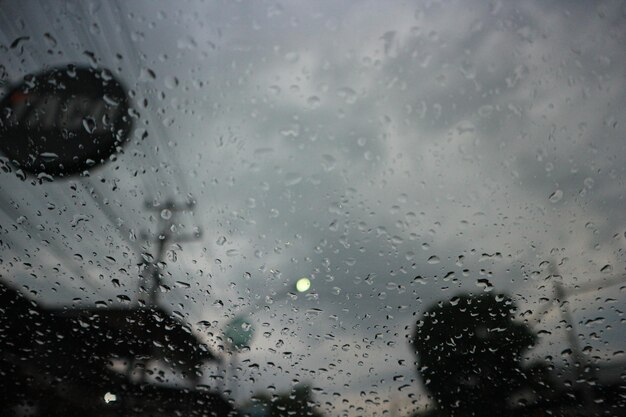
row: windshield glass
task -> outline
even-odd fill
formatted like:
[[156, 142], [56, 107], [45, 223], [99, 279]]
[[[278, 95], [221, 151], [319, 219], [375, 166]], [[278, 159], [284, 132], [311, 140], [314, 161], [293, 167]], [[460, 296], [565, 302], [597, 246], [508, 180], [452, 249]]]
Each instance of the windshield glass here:
[[320, 1], [52, 2], [0, 1], [0, 396], [7, 414], [16, 416], [95, 415], [387, 416], [392, 417], [492, 415], [626, 415], [625, 259], [626, 9], [624, 2], [394, 1]]

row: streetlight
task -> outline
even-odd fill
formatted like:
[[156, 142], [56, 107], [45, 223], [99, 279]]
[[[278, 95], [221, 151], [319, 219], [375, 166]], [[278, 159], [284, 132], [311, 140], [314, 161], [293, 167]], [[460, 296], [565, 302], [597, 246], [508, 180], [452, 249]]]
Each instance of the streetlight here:
[[311, 282], [309, 278], [303, 277], [296, 282], [296, 290], [301, 293], [305, 292], [309, 290], [311, 286]]

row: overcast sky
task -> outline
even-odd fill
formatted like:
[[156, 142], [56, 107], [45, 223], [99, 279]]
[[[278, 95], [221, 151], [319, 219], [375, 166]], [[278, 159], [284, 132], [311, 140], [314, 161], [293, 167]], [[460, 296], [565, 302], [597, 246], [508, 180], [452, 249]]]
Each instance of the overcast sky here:
[[[153, 252], [141, 232], [157, 230], [159, 213], [144, 210], [144, 201], [193, 198], [198, 205], [177, 218], [183, 231], [204, 230], [202, 240], [168, 246], [166, 273], [170, 291], [161, 294], [161, 303], [194, 324], [203, 319], [214, 323], [211, 329], [197, 327], [208, 339], [236, 312], [286, 288], [302, 275], [313, 279], [312, 291], [303, 297], [282, 299], [250, 316], [258, 330], [250, 351], [239, 355], [244, 371], [239, 395], [273, 386], [282, 391], [298, 380], [314, 385], [322, 409], [333, 415], [362, 406], [369, 414], [404, 405], [423, 393], [405, 337], [417, 318], [431, 303], [464, 292], [492, 291], [510, 293], [523, 311], [534, 309], [553, 293], [548, 262], [556, 263], [566, 287], [624, 274], [626, 146], [626, 6], [624, 2], [475, 1], [449, 2], [347, 1], [233, 2], [135, 2], [114, 6], [107, 2], [2, 2], [0, 13], [0, 78], [9, 85], [48, 66], [78, 63], [108, 68], [127, 86], [138, 114], [130, 141], [118, 158], [84, 176], [41, 182], [12, 173], [0, 173], [1, 276], [46, 305], [91, 305], [101, 300], [115, 306], [120, 294], [136, 300], [141, 252]], [[622, 311], [626, 288], [623, 284], [571, 298], [571, 310], [592, 356], [620, 362], [626, 337]], [[554, 311], [536, 328], [549, 330], [529, 356], [556, 355], [567, 348], [558, 313]], [[15, 39], [25, 36], [20, 48], [9, 48]]]

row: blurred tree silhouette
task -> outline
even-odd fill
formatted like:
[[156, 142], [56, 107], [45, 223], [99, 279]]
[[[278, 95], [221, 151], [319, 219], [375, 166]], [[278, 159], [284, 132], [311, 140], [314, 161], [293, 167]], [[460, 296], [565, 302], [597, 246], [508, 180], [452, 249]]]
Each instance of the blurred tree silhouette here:
[[444, 302], [439, 302], [427, 310], [417, 323], [411, 342], [417, 356], [418, 370], [428, 391], [436, 400], [440, 414], [454, 416], [472, 415], [476, 416], [499, 415], [508, 410], [512, 395], [528, 384], [527, 376], [520, 364], [521, 354], [534, 343], [536, 337], [529, 327], [513, 320], [516, 305], [508, 296], [485, 293], [460, 295]]

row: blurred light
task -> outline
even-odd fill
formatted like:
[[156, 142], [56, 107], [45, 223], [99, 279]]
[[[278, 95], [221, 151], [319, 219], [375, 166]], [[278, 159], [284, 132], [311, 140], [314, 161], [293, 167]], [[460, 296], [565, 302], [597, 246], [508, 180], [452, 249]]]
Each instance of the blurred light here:
[[114, 402], [117, 400], [117, 396], [116, 395], [109, 392], [107, 392], [104, 396], [104, 400], [106, 404], [113, 402]]
[[310, 289], [311, 285], [311, 283], [309, 279], [305, 277], [303, 277], [298, 280], [296, 284], [296, 288], [298, 292], [305, 292]]

